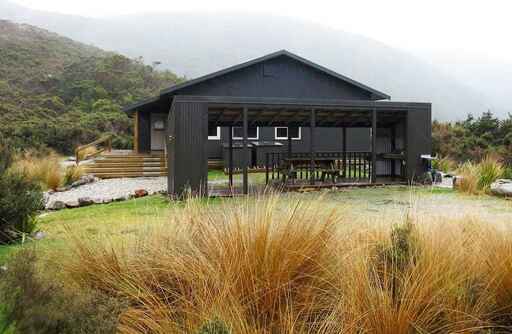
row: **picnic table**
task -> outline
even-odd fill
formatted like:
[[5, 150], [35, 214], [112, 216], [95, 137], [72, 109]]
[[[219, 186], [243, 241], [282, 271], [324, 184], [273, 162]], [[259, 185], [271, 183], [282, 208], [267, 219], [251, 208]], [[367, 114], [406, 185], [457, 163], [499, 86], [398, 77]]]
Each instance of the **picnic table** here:
[[[314, 175], [318, 172], [320, 172], [320, 181], [325, 182], [326, 178], [330, 178], [334, 184], [341, 175], [342, 169], [337, 167], [336, 160], [331, 157], [316, 157], [313, 159], [314, 165], [313, 171]], [[303, 158], [287, 158], [282, 160], [282, 163], [280, 167], [283, 178], [283, 183], [286, 183], [287, 179], [292, 181], [292, 183], [296, 180], [298, 171], [311, 169], [311, 159]]]

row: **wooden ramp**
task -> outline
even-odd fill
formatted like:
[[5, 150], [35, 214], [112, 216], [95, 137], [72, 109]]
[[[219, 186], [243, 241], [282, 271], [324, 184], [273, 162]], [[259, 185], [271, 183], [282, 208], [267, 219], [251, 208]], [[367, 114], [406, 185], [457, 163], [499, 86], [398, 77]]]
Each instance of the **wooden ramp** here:
[[121, 152], [120, 154], [114, 151], [100, 155], [91, 162], [83, 165], [85, 173], [94, 175], [97, 177], [104, 179], [111, 178], [134, 177], [150, 177], [167, 176], [167, 166], [165, 154], [161, 153], [141, 154]]

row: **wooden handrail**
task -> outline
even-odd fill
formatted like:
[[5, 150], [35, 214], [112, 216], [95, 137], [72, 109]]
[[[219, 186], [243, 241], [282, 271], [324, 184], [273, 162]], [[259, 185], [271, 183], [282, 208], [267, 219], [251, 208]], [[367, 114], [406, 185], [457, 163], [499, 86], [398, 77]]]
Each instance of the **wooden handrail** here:
[[79, 146], [75, 149], [75, 154], [76, 164], [78, 165], [80, 161], [80, 151], [90, 147], [95, 147], [100, 144], [105, 143], [106, 143], [106, 147], [97, 151], [95, 154], [90, 155], [84, 158], [87, 158], [95, 156], [105, 151], [111, 152], [112, 148], [112, 135], [106, 135], [88, 144], [83, 145]]

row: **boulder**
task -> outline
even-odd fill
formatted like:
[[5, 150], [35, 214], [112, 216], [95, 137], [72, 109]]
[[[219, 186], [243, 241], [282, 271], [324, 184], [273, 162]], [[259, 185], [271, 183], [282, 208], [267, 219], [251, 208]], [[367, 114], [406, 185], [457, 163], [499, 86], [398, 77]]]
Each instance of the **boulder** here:
[[114, 200], [111, 198], [104, 198], [103, 201], [104, 204], [107, 204], [112, 202]]
[[137, 189], [139, 190], [135, 190], [134, 194], [135, 196], [133, 197], [138, 198], [143, 197], [148, 195], [148, 191], [147, 191], [144, 189]]
[[512, 180], [506, 179], [499, 179], [495, 181], [495, 182], [491, 184], [491, 188], [490, 189], [492, 194], [498, 195], [501, 196], [512, 196]]
[[103, 198], [93, 198], [92, 200], [94, 204], [101, 204], [105, 203]]
[[68, 208], [76, 208], [80, 206], [79, 202], [76, 200], [72, 200], [65, 202], [65, 206]]
[[88, 180], [82, 178], [76, 181], [71, 184], [71, 187], [74, 188], [84, 185], [88, 183]]
[[64, 192], [69, 190], [72, 188], [69, 186], [65, 186], [63, 187], [59, 187], [54, 190], [57, 192]]
[[48, 203], [46, 208], [49, 210], [60, 210], [66, 208], [66, 204], [62, 201], [55, 200], [55, 201], [50, 202]]
[[83, 198], [79, 198], [78, 201], [80, 207], [88, 206], [94, 204], [93, 200], [89, 197], [81, 197]]
[[113, 200], [114, 202], [118, 202], [127, 200], [129, 196], [123, 195], [119, 195], [121, 196], [117, 196], [113, 198]]

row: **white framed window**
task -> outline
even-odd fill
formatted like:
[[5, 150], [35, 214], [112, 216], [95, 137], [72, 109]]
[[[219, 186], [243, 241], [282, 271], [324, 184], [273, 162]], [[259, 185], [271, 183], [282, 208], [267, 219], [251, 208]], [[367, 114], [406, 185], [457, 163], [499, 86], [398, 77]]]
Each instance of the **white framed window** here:
[[[248, 130], [248, 138], [246, 139], [253, 140], [258, 140], [259, 138], [259, 127], [249, 127]], [[233, 127], [232, 129], [232, 133], [233, 139], [238, 140], [242, 140], [243, 138], [243, 127]]]
[[292, 140], [300, 140], [301, 138], [301, 127], [290, 127], [292, 128], [284, 127], [275, 127], [275, 139], [278, 140], [287, 140], [290, 132], [290, 133]]
[[221, 127], [214, 127], [210, 128], [209, 126], [208, 131], [208, 140], [220, 140]]

